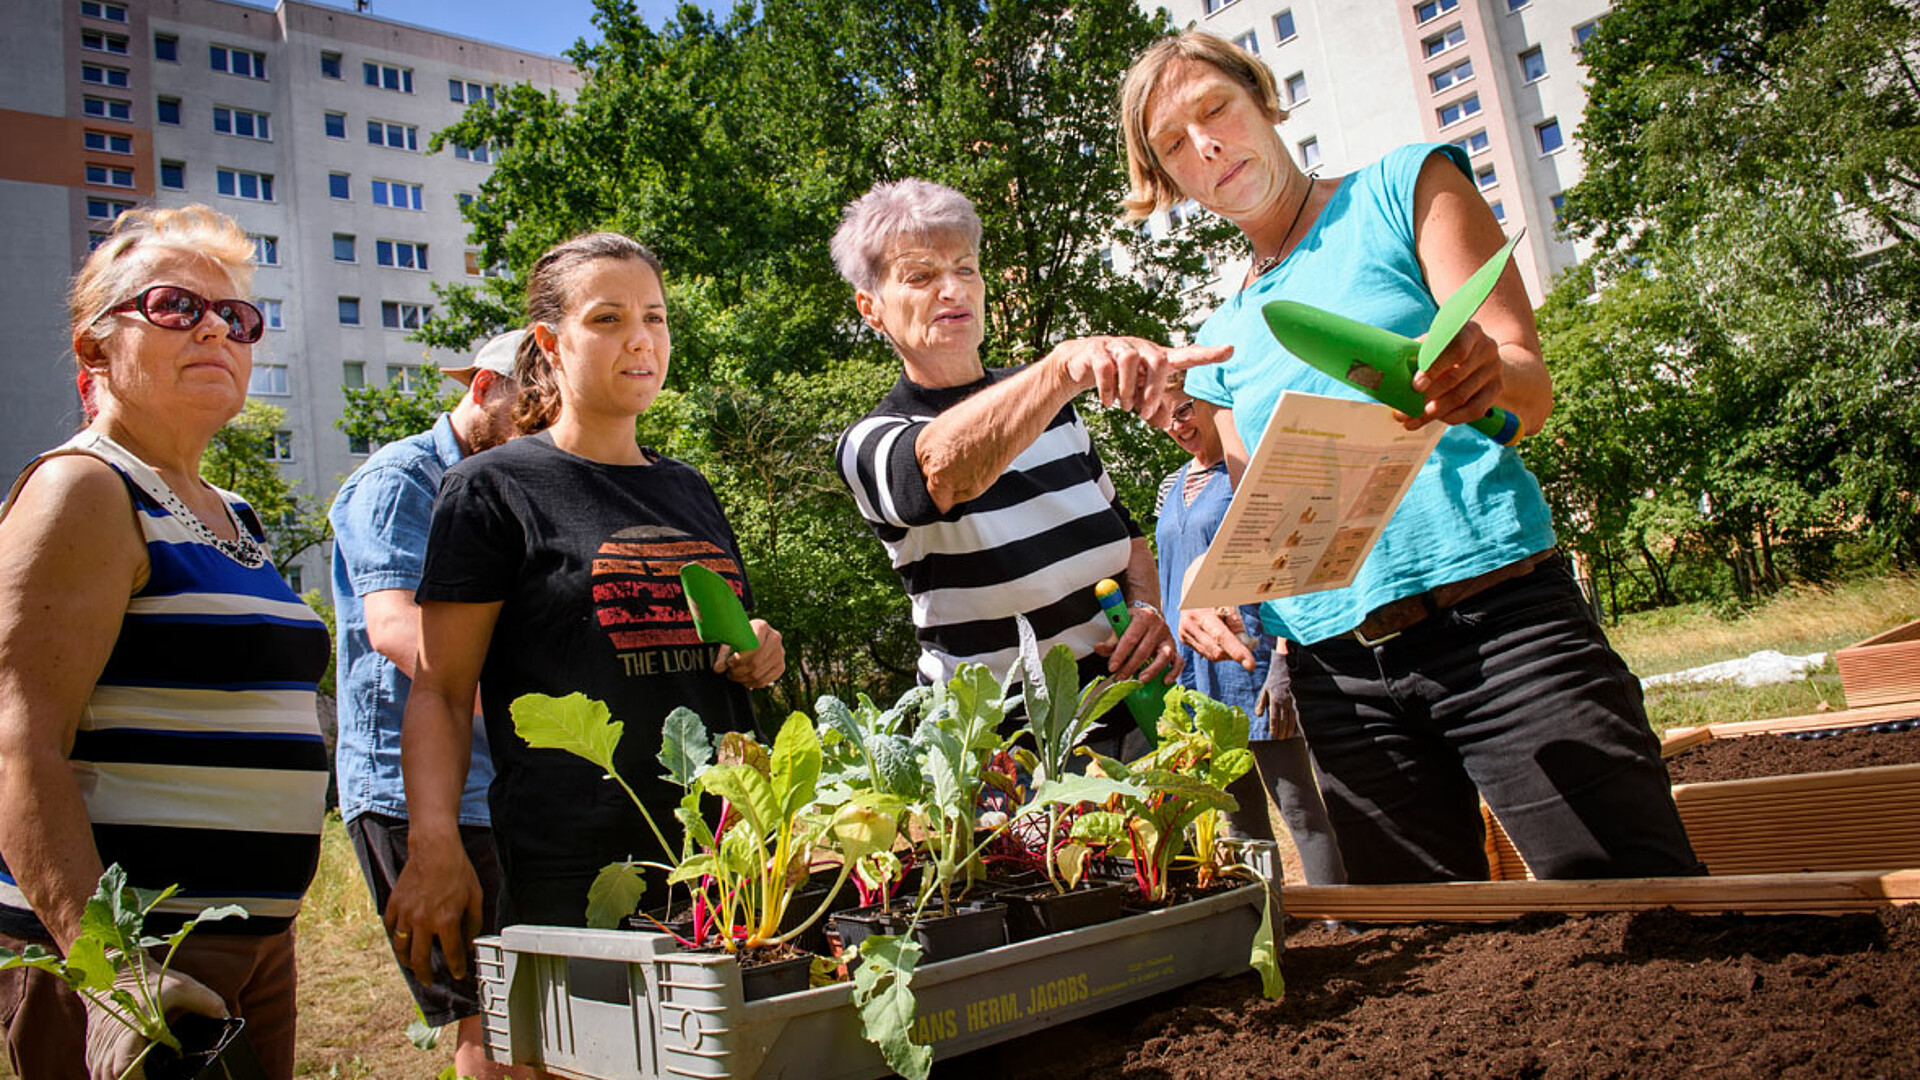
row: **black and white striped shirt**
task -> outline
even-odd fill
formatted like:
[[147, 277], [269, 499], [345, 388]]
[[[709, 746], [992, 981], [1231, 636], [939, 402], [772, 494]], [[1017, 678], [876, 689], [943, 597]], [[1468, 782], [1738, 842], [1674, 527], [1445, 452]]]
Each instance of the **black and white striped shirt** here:
[[982, 662], [1003, 678], [1017, 652], [1016, 614], [1027, 615], [1044, 651], [1063, 641], [1084, 661], [1110, 633], [1092, 589], [1101, 578], [1122, 578], [1139, 529], [1120, 502], [1081, 420], [1070, 405], [1063, 407], [1036, 441], [1019, 454], [994, 484], [978, 497], [941, 514], [930, 495], [914, 449], [921, 431], [944, 410], [1020, 370], [1001, 368], [966, 386], [936, 389], [919, 386], [903, 376], [875, 410], [843, 432], [836, 450], [836, 462], [862, 513], [885, 546], [909, 596], [922, 653], [917, 668], [923, 681], [945, 681], [964, 662]]

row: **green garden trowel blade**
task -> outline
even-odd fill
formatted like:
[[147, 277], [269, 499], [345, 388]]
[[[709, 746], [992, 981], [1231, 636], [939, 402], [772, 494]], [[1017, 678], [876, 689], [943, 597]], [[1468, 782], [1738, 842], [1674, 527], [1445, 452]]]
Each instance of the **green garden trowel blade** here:
[[759, 643], [740, 599], [726, 579], [711, 569], [701, 564], [689, 562], [682, 567], [680, 574], [681, 583], [700, 639], [705, 642], [726, 644], [741, 652], [750, 651], [758, 647]]
[[[1424, 342], [1294, 301], [1274, 301], [1263, 306], [1262, 312], [1273, 335], [1290, 353], [1327, 375], [1403, 413], [1416, 416], [1424, 407], [1426, 398], [1411, 386], [1412, 377], [1439, 355], [1489, 295], [1518, 239], [1517, 234], [1441, 306]], [[1506, 410], [1495, 407], [1469, 425], [1502, 445], [1516, 441], [1521, 434], [1518, 418]]]

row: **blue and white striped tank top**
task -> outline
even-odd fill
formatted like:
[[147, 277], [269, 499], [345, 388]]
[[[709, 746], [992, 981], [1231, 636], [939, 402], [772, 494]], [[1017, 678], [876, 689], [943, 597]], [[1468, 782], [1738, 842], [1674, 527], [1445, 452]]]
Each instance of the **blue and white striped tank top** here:
[[[149, 918], [148, 932], [166, 932], [208, 905], [239, 903], [251, 916], [216, 923], [215, 933], [270, 934], [290, 926], [317, 866], [329, 766], [316, 715], [317, 684], [330, 652], [326, 626], [288, 587], [269, 559], [229, 551], [189, 512], [154, 470], [104, 435], [85, 432], [29, 464], [0, 510], [1, 519], [31, 472], [50, 456], [78, 453], [101, 459], [120, 473], [131, 497], [150, 563], [147, 581], [130, 599], [115, 645], [81, 717], [70, 757], [103, 865], [119, 862], [133, 885], [154, 891], [176, 883], [181, 889]], [[28, 937], [46, 936], [9, 871], [0, 865], [0, 930]], [[258, 519], [240, 497], [221, 491], [244, 531], [261, 540]]]

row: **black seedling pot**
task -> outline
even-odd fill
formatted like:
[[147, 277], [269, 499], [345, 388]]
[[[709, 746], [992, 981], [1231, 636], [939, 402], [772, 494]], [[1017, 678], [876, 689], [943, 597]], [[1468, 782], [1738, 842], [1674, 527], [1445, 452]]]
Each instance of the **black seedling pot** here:
[[1127, 886], [1118, 883], [1088, 884], [1063, 893], [1056, 892], [1050, 887], [1016, 893], [1004, 893], [998, 898], [1007, 905], [1009, 933], [1014, 941], [1021, 941], [1114, 920], [1121, 917]]
[[186, 1013], [171, 1022], [170, 1026], [185, 1052], [178, 1054], [166, 1046], [155, 1046], [143, 1063], [145, 1075], [149, 1080], [268, 1080], [267, 1074], [261, 1066], [244, 1035], [244, 1020], [238, 1017], [215, 1018]]
[[[921, 963], [929, 963], [994, 948], [1007, 943], [1007, 908], [1001, 903], [969, 902], [955, 905], [951, 914], [923, 918], [913, 934], [922, 949]], [[873, 934], [903, 934], [911, 923], [909, 912], [871, 908], [859, 908], [833, 915], [833, 923], [845, 949], [856, 949], [860, 941]]]

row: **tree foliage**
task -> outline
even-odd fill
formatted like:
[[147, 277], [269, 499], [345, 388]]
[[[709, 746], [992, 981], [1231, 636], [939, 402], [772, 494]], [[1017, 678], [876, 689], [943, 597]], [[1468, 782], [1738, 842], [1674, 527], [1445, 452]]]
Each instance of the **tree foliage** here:
[[1684, 3], [1631, 1], [1613, 11], [1584, 49], [1592, 86], [1580, 137], [1588, 172], [1568, 196], [1566, 227], [1599, 247], [1597, 256], [1559, 283], [1540, 312], [1542, 340], [1556, 383], [1556, 413], [1526, 454], [1555, 505], [1564, 538], [1587, 552], [1625, 606], [1718, 596], [1742, 600], [1796, 578], [1820, 579], [1852, 548], [1910, 563], [1920, 556], [1920, 455], [1911, 434], [1920, 420], [1919, 277], [1914, 213], [1920, 185], [1920, 87], [1911, 61], [1920, 46], [1920, 13], [1892, 0], [1700, 0]]
[[400, 440], [430, 429], [441, 414], [452, 410], [462, 395], [464, 387], [445, 388], [438, 369], [431, 365], [423, 365], [415, 376], [405, 384], [397, 380], [384, 386], [371, 385], [344, 388], [345, 408], [335, 425], [350, 438], [363, 439], [369, 448]]
[[[701, 469], [715, 485], [741, 539], [760, 612], [786, 633], [790, 674], [775, 691], [786, 707], [806, 706], [821, 692], [890, 694], [911, 680], [915, 643], [899, 582], [836, 475], [830, 455], [838, 432], [877, 402], [898, 375], [898, 360], [856, 318], [850, 290], [831, 266], [827, 243], [843, 206], [878, 180], [918, 176], [950, 184], [973, 198], [984, 222], [989, 365], [1030, 361], [1079, 332], [1131, 332], [1165, 341], [1189, 314], [1180, 292], [1159, 287], [1200, 272], [1202, 249], [1155, 240], [1118, 221], [1125, 173], [1113, 108], [1124, 66], [1164, 28], [1127, 0], [764, 0], [719, 17], [687, 5], [656, 30], [623, 0], [596, 0], [597, 41], [581, 41], [569, 54], [586, 81], [572, 100], [517, 85], [434, 139], [497, 148], [498, 165], [465, 211], [485, 263], [506, 268], [502, 277], [447, 288], [422, 340], [455, 349], [523, 319], [524, 275], [547, 246], [587, 229], [615, 228], [652, 247], [665, 261], [674, 349], [669, 391], [640, 421], [642, 440]], [[1139, 512], [1179, 452], [1131, 418], [1094, 416], [1114, 478]], [[1146, 274], [1118, 274], [1102, 251], [1120, 246]]]
[[284, 409], [249, 400], [239, 414], [216, 432], [201, 460], [201, 476], [210, 483], [241, 496], [250, 505], [262, 523], [273, 562], [283, 572], [305, 552], [326, 541], [332, 535], [324, 509], [315, 498], [300, 491], [298, 481], [288, 481], [272, 459], [275, 434], [285, 422]]

